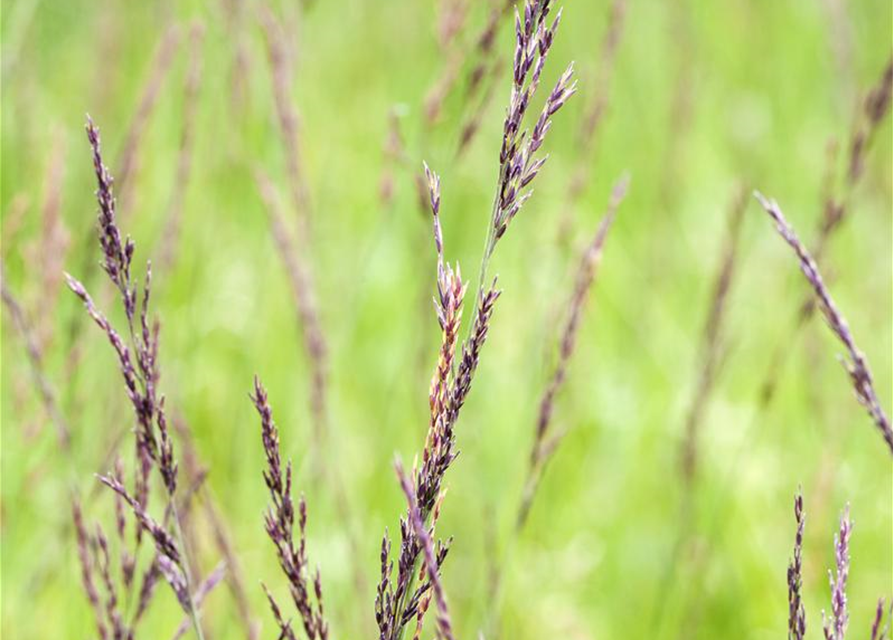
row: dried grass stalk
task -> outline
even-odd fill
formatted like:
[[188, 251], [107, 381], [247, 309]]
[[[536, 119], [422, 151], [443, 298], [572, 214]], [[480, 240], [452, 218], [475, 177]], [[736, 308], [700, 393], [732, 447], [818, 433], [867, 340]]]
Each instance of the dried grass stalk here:
[[742, 223], [748, 200], [746, 190], [739, 187], [729, 211], [728, 229], [721, 262], [714, 282], [709, 314], [704, 329], [700, 355], [700, 371], [694, 397], [686, 418], [685, 433], [681, 446], [681, 469], [684, 482], [689, 486], [693, 480], [697, 469], [699, 436], [705, 409], [718, 375], [723, 353], [721, 329], [726, 315], [727, 301], [731, 287], [736, 265]]
[[[569, 188], [569, 198], [572, 203], [579, 199], [589, 181], [588, 177], [592, 171], [592, 153], [598, 141], [598, 134], [608, 108], [611, 96], [611, 88], [618, 49], [624, 30], [624, 26], [627, 9], [627, 0], [614, 0], [611, 6], [607, 27], [602, 39], [600, 56], [596, 70], [591, 79], [592, 92], [585, 105], [577, 140], [581, 159], [572, 177]], [[565, 221], [564, 225], [569, 225], [569, 221]]]
[[0, 273], [0, 298], [22, 338], [25, 348], [34, 384], [44, 408], [54, 425], [59, 444], [63, 451], [68, 451], [70, 447], [70, 429], [59, 407], [55, 391], [46, 374], [41, 350], [31, 325], [21, 305], [6, 284], [5, 279]]
[[139, 149], [145, 129], [153, 112], [163, 84], [179, 46], [181, 38], [180, 26], [173, 24], [166, 31], [156, 50], [151, 72], [144, 87], [135, 113], [132, 119], [119, 155], [117, 165], [117, 178], [119, 189], [129, 182], [137, 167]]
[[281, 258], [286, 268], [301, 326], [305, 349], [311, 366], [311, 412], [314, 428], [313, 432], [318, 452], [320, 451], [325, 432], [326, 416], [326, 395], [327, 348], [319, 317], [314, 286], [309, 266], [304, 258], [304, 254], [298, 249], [290, 231], [283, 212], [281, 202], [272, 183], [266, 175], [259, 171], [256, 175], [257, 184], [268, 214], [273, 238]]
[[268, 6], [261, 4], [259, 17], [265, 34], [268, 55], [272, 76], [272, 84], [276, 113], [284, 148], [288, 181], [298, 223], [298, 240], [301, 249], [305, 252], [309, 244], [310, 220], [311, 215], [309, 193], [304, 169], [300, 143], [300, 117], [291, 99], [291, 58], [280, 24]]
[[196, 119], [199, 103], [203, 66], [204, 25], [195, 21], [190, 28], [190, 59], [183, 94], [183, 118], [174, 187], [170, 202], [167, 209], [165, 227], [162, 235], [161, 250], [161, 264], [168, 269], [174, 263], [179, 250], [180, 234], [185, 196], [192, 174]]
[[540, 402], [533, 444], [530, 456], [527, 476], [516, 520], [517, 529], [521, 529], [526, 522], [545, 467], [567, 432], [551, 433], [554, 408], [556, 396], [564, 384], [571, 358], [575, 349], [578, 330], [603, 251], [604, 244], [619, 207], [627, 192], [629, 180], [625, 175], [614, 186], [606, 212], [595, 234], [583, 253], [577, 273], [575, 285], [568, 308], [566, 321], [560, 335], [558, 360]]

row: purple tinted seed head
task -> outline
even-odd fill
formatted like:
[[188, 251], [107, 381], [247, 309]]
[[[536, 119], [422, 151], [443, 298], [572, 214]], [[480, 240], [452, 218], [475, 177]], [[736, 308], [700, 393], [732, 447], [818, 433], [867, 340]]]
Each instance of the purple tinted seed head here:
[[[290, 595], [302, 621], [305, 632], [309, 640], [328, 640], [328, 625], [324, 615], [321, 581], [318, 574], [310, 585], [306, 541], [307, 508], [304, 497], [300, 496], [297, 510], [298, 520], [298, 539], [295, 541], [295, 511], [291, 493], [292, 471], [290, 462], [286, 465], [284, 475], [279, 447], [279, 435], [272, 413], [267, 394], [258, 377], [254, 377], [254, 393], [251, 398], [261, 419], [261, 437], [268, 465], [263, 475], [270, 493], [270, 505], [264, 517], [265, 529], [276, 550], [280, 567], [288, 580]], [[293, 638], [289, 623], [283, 620], [278, 606], [268, 591], [271, 609], [280, 629], [280, 637]]]
[[180, 568], [178, 563], [166, 555], [160, 554], [157, 559], [159, 570], [173, 590], [184, 612], [188, 613], [190, 609], [190, 602], [188, 588], [184, 573]]
[[81, 571], [81, 579], [82, 587], [94, 613], [96, 626], [98, 635], [101, 640], [108, 640], [108, 630], [105, 624], [103, 612], [95, 582], [93, 570], [93, 561], [90, 551], [94, 543], [84, 523], [80, 503], [76, 496], [71, 499], [72, 516], [77, 540], [78, 557]]
[[416, 491], [398, 458], [395, 462], [395, 469], [402, 489], [409, 505], [409, 521], [422, 549], [425, 568], [429, 582], [432, 586], [438, 609], [437, 623], [439, 634], [446, 640], [454, 640], [452, 625], [445, 594], [439, 575], [439, 566], [431, 537], [423, 522], [416, 500]]
[[797, 526], [796, 530], [793, 557], [788, 567], [787, 573], [789, 608], [788, 631], [790, 640], [804, 640], [806, 628], [805, 608], [802, 599], [802, 550], [805, 521], [802, 492], [797, 492], [794, 501], [794, 513]]
[[871, 640], [879, 640], [879, 638], [883, 638], [885, 634], [881, 629], [881, 624], [883, 620], [884, 612], [884, 598], [879, 598], [876, 609], [875, 616], [871, 629], [871, 634], [870, 636]]
[[[549, 128], [549, 116], [559, 110], [574, 91], [568, 83], [569, 73], [562, 77], [545, 109], [547, 114], [537, 128], [536, 139], [524, 127], [525, 116], [538, 86], [545, 58], [551, 47], [557, 20], [547, 27], [546, 20], [551, 8], [548, 0], [528, 0], [515, 15], [515, 43], [509, 104], [505, 117], [499, 155], [499, 168], [493, 206], [468, 335], [460, 348], [458, 338], [462, 304], [466, 287], [457, 266], [454, 272], [443, 256], [443, 242], [439, 216], [441, 207], [439, 178], [426, 166], [429, 199], [434, 219], [435, 246], [438, 256], [435, 302], [438, 322], [441, 329], [441, 343], [429, 393], [430, 419], [425, 444], [416, 464], [403, 485], [411, 498], [408, 509], [400, 521], [400, 543], [396, 561], [391, 560], [390, 546], [386, 538], [382, 543], [380, 580], [376, 595], [375, 614], [381, 640], [402, 638], [407, 624], [415, 618], [418, 636], [434, 580], [430, 571], [432, 564], [440, 565], [446, 557], [448, 545], [438, 543], [432, 551], [426, 543], [432, 541], [443, 493], [444, 475], [458, 454], [455, 443], [455, 425], [472, 383], [495, 304], [500, 294], [495, 281], [488, 287], [487, 267], [496, 244], [531, 193], [530, 187], [545, 161], [535, 156]], [[441, 613], [438, 623], [441, 637], [452, 632], [444, 626], [443, 607], [438, 607]], [[428, 571], [420, 571], [423, 560]]]
[[774, 222], [779, 233], [795, 253], [799, 261], [801, 270], [812, 289], [818, 306], [829, 327], [845, 348], [849, 359], [844, 365], [849, 375], [856, 397], [869, 414], [880, 432], [892, 455], [893, 453], [893, 429], [886, 414], [880, 404], [875, 391], [873, 379], [867, 361], [855, 342], [848, 324], [835, 304], [814, 260], [784, 216], [777, 202], [766, 198], [756, 191], [755, 196]]
[[[117, 465], [116, 473], [99, 479], [116, 493], [118, 503], [116, 527], [123, 544], [124, 530], [120, 500], [128, 505], [136, 518], [134, 557], [122, 551], [122, 583], [130, 590], [134, 576], [136, 555], [145, 530], [153, 537], [159, 558], [167, 558], [165, 566], [154, 563], [164, 574], [189, 614], [199, 640], [203, 638], [198, 612], [192, 600], [188, 562], [184, 560], [183, 535], [175, 496], [178, 469], [166, 420], [164, 402], [156, 393], [160, 376], [157, 362], [159, 323], [150, 319], [151, 281], [151, 264], [147, 263], [142, 297], [130, 272], [136, 244], [128, 237], [124, 238], [119, 228], [113, 186], [114, 180], [103, 161], [100, 132], [88, 115], [86, 127], [97, 182], [98, 226], [99, 243], [103, 256], [102, 266], [118, 292], [126, 320], [126, 331], [119, 333], [95, 304], [83, 284], [66, 273], [67, 284], [83, 303], [89, 315], [106, 336], [117, 356], [121, 373], [136, 420], [136, 466], [135, 497], [128, 492], [121, 480], [121, 466]], [[167, 507], [163, 525], [150, 518], [147, 511], [152, 466], [157, 466], [166, 490]], [[147, 605], [155, 578], [147, 572], [139, 602], [141, 609]], [[115, 638], [127, 638], [131, 633], [112, 620], [112, 631]], [[180, 541], [176, 542], [167, 528], [170, 519]], [[99, 537], [100, 552], [105, 554], [108, 542]], [[183, 579], [175, 579], [171, 566], [175, 566]], [[111, 607], [112, 594], [109, 589], [107, 609]], [[139, 608], [135, 621], [143, 612]]]
[[122, 498], [131, 508], [144, 529], [152, 536], [158, 553], [167, 556], [173, 563], [181, 564], [181, 555], [177, 544], [172, 536], [164, 527], [151, 517], [127, 490], [119, 479], [112, 475], [98, 476], [99, 480]]
[[841, 518], [839, 530], [834, 539], [835, 557], [835, 571], [829, 571], [829, 580], [831, 591], [831, 613], [827, 618], [823, 610], [823, 631], [827, 640], [845, 640], [848, 618], [846, 586], [848, 578], [850, 558], [849, 547], [849, 541], [852, 530], [852, 523], [849, 517], [849, 507], [847, 506]]
[[144, 574], [139, 594], [137, 609], [134, 619], [134, 626], [140, 621], [147, 610], [154, 594], [158, 579], [161, 575], [161, 572], [158, 561], [158, 557], [157, 553]]

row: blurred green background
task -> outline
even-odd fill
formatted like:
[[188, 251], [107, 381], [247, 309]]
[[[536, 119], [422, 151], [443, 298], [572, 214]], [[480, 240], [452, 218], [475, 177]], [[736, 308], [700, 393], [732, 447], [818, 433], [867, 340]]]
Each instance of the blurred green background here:
[[[815, 239], [827, 186], [828, 141], [838, 140], [840, 173], [863, 95], [877, 81], [892, 52], [889, 0], [680, 1], [629, 0], [607, 105], [594, 151], [583, 154], [577, 140], [584, 109], [606, 85], [599, 64], [609, 2], [569, 2], [545, 75], [551, 84], [569, 60], [576, 60], [581, 92], [557, 117], [546, 145], [551, 155], [533, 198], [500, 245], [494, 264], [503, 288], [479, 372], [457, 428], [461, 455], [451, 470], [439, 534], [455, 538], [443, 577], [460, 638], [477, 637], [479, 628], [509, 638], [784, 638], [787, 620], [785, 571], [793, 542], [792, 496], [801, 484], [806, 498], [805, 592], [811, 637], [819, 637], [839, 513], [848, 502], [855, 522], [849, 587], [852, 637], [866, 637], [878, 596], [892, 596], [891, 461], [880, 437], [855, 399], [835, 355], [841, 350], [817, 316], [798, 332], [796, 317], [806, 288], [792, 255], [755, 202], [748, 203], [724, 334], [725, 360], [705, 413], [691, 519], [681, 522], [680, 442], [697, 381], [702, 331], [737, 184], [774, 196], [807, 243]], [[427, 387], [439, 339], [431, 303], [435, 263], [428, 218], [419, 213], [414, 181], [424, 159], [442, 175], [445, 251], [474, 279], [489, 215], [509, 79], [501, 75], [477, 136], [461, 158], [455, 152], [464, 114], [460, 84], [433, 125], [425, 123], [424, 96], [444, 71], [451, 51], [470, 46], [489, 14], [485, 3], [473, 3], [453, 48], [439, 46], [437, 26], [447, 2], [286, 2], [273, 6], [294, 55], [292, 100], [302, 117], [300, 141], [312, 205], [312, 264], [330, 353], [330, 429], [324, 461], [346, 487], [352, 522], [342, 519], [331, 486], [312, 480], [308, 368], [289, 286], [253, 176], [259, 166], [269, 173], [287, 204], [285, 157], [275, 114], [269, 66], [255, 0], [144, 3], [4, 0], [2, 12], [2, 198], [4, 284], [48, 337], [43, 365], [73, 432], [71, 454], [63, 455], [32, 380], [21, 336], [3, 308], [2, 357], [2, 633], [10, 639], [95, 637], [69, 524], [69, 485], [90, 493], [113, 445], [132, 427], [130, 411], [109, 345], [57, 277], [60, 267], [82, 278], [115, 320], [122, 319], [96, 269], [94, 178], [82, 125], [87, 111], [97, 120], [113, 174], [164, 33], [177, 23], [182, 36], [148, 119], [119, 206], [129, 211], [122, 225], [137, 243], [137, 264], [156, 259], [154, 308], [163, 322], [160, 361], [168, 409], [188, 422], [209, 475], [206, 483], [226, 520], [263, 638], [276, 633], [258, 581], [285, 597], [285, 583], [261, 524], [266, 498], [258, 420], [247, 395], [256, 372], [266, 381], [286, 452], [297, 464], [296, 485], [308, 495], [310, 559], [320, 565], [334, 637], [374, 637], [373, 604], [382, 531], [395, 533], [404, 502], [391, 466], [395, 453], [408, 463], [423, 444], [427, 420]], [[836, 298], [872, 366], [882, 404], [891, 409], [891, 128], [888, 116], [876, 136], [844, 226], [832, 237], [824, 263]], [[558, 322], [572, 286], [579, 250], [595, 229], [612, 183], [628, 169], [632, 185], [609, 240], [554, 421], [570, 433], [548, 468], [528, 526], [514, 543], [512, 533], [540, 398], [555, 358]], [[183, 192], [183, 226], [175, 262], [157, 266], [176, 179], [193, 20], [205, 26], [192, 174]], [[206, 602], [205, 622], [213, 638], [245, 638], [227, 589], [219, 587]], [[169, 638], [179, 621], [176, 600], [163, 584], [140, 637]], [[68, 250], [47, 252], [42, 217], [47, 195], [58, 192]], [[778, 348], [788, 354], [776, 397], [766, 412], [758, 411], [759, 388]], [[391, 111], [406, 143], [405, 162], [395, 163], [384, 151]], [[84, 510], [112, 531], [111, 500], [95, 491]], [[579, 166], [589, 172], [585, 192], [575, 203], [565, 195]], [[356, 531], [363, 588], [354, 588], [349, 530]], [[72, 326], [84, 335], [77, 367], [68, 367]], [[209, 570], [219, 559], [203, 528], [201, 565]], [[497, 604], [491, 597], [490, 575], [497, 564], [506, 572]], [[504, 58], [514, 50], [508, 22], [494, 45]], [[379, 183], [393, 173], [393, 201], [382, 200]]]

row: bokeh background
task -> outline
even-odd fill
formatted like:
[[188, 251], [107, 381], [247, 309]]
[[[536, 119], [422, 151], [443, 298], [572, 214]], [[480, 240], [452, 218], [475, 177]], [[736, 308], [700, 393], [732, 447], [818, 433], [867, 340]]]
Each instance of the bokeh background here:
[[[834, 356], [841, 350], [817, 316], [797, 331], [797, 316], [806, 288], [792, 255], [754, 200], [747, 205], [723, 335], [723, 363], [703, 418], [698, 474], [685, 518], [678, 450], [699, 375], [702, 335], [736, 190], [758, 188], [778, 201], [808, 244], [815, 239], [829, 182], [829, 143], [841, 149], [831, 170], [840, 175], [861, 103], [891, 56], [891, 5], [887, 0], [681, 1], [629, 0], [610, 79], [600, 60], [611, 8], [608, 2], [569, 2], [546, 72], [548, 84], [574, 59], [581, 92], [556, 119], [547, 147], [551, 155], [532, 199], [501, 244], [494, 264], [503, 288], [480, 369], [458, 427], [461, 455], [451, 470], [439, 534], [455, 536], [444, 577], [459, 637], [556, 638], [784, 638], [787, 616], [785, 572], [793, 541], [792, 495], [802, 485], [806, 500], [805, 587], [811, 637], [820, 634], [820, 609], [828, 609], [833, 534], [846, 503], [855, 522], [849, 587], [852, 637], [866, 637], [878, 596], [891, 597], [891, 459]], [[139, 136], [134, 168], [119, 196], [124, 228], [137, 242], [137, 263], [155, 259], [155, 309], [163, 322], [160, 361], [169, 410], [188, 424], [208, 475], [206, 486], [226, 522], [263, 638], [276, 633], [258, 581], [284, 596], [286, 588], [262, 524], [265, 495], [259, 425], [248, 395], [255, 372], [263, 377], [310, 509], [309, 554], [321, 567], [334, 637], [374, 637], [373, 603], [381, 535], [405, 508], [391, 465], [396, 454], [408, 463], [422, 445], [427, 422], [427, 387], [439, 339], [432, 307], [435, 258], [427, 218], [419, 210], [415, 181], [424, 159], [442, 175], [445, 250], [474, 277], [489, 215], [509, 79], [500, 75], [476, 137], [460, 156], [455, 150], [468, 110], [461, 97], [468, 61], [436, 121], [426, 119], [425, 96], [488, 20], [489, 3], [471, 3], [454, 43], [443, 46], [437, 29], [451, 2], [285, 2], [272, 5], [292, 54], [291, 98], [301, 117], [300, 140], [312, 208], [312, 265], [330, 357], [330, 430], [322, 461], [343, 483], [351, 516], [344, 521], [330, 485], [313, 480], [308, 367], [288, 281], [253, 174], [262, 167], [288, 204], [284, 146], [275, 115], [270, 71], [257, 0], [143, 3], [4, 0], [2, 8], [2, 250], [4, 286], [19, 302], [44, 351], [42, 365], [72, 432], [71, 453], [63, 453], [34, 383], [21, 334], [4, 306], [2, 340], [2, 633], [9, 638], [90, 638], [96, 634], [80, 582], [68, 502], [72, 484], [85, 494], [86, 515], [111, 527], [111, 502], [93, 480], [133, 425], [112, 351], [59, 278], [62, 268], [82, 278], [110, 312], [113, 299], [98, 275], [93, 174], [82, 123], [88, 111], [102, 129], [106, 159], [114, 173], [168, 31], [175, 25], [180, 36]], [[836, 297], [873, 368], [881, 403], [891, 409], [891, 130], [888, 116], [876, 135], [846, 221], [831, 240], [823, 263]], [[570, 433], [548, 467], [526, 530], [512, 534], [539, 401], [555, 358], [558, 323], [570, 294], [579, 250], [595, 229], [613, 182], [626, 169], [633, 179], [608, 243], [555, 420]], [[185, 183], [177, 178], [194, 23], [203, 26], [191, 176]], [[221, 586], [207, 600], [205, 620], [213, 638], [245, 638], [230, 593]], [[168, 637], [180, 622], [175, 598], [162, 586], [141, 636]], [[593, 150], [580, 149], [580, 119], [601, 91], [609, 98]], [[770, 407], [759, 409], [760, 388], [778, 350], [786, 360]], [[165, 247], [164, 230], [181, 189], [182, 233], [176, 247]], [[200, 522], [201, 565], [209, 570], [219, 557]], [[568, 199], [569, 182], [581, 166], [587, 178], [581, 198]], [[514, 49], [508, 21], [494, 44], [505, 60]], [[399, 159], [386, 150], [393, 121], [404, 143]], [[493, 598], [493, 567], [503, 567], [504, 581]], [[367, 578], [359, 590], [353, 582], [354, 561]], [[58, 197], [59, 222], [47, 221]]]

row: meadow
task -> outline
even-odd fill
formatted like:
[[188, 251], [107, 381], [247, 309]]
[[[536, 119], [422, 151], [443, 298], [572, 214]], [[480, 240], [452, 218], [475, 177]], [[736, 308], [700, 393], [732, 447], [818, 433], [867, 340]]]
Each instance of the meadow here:
[[[427, 609], [421, 638], [799, 638], [790, 626], [804, 606], [808, 638], [823, 638], [823, 610], [836, 640], [843, 585], [849, 638], [878, 638], [871, 625], [893, 600], [893, 448], [881, 431], [893, 404], [893, 150], [889, 109], [893, 80], [893, 8], [888, 0], [558, 2], [538, 21], [547, 2], [520, 2], [520, 27], [504, 0], [294, 2], [226, 0], [143, 3], [4, 0], [0, 20], [0, 205], [3, 308], [0, 390], [0, 631], [7, 638], [114, 638], [117, 611], [138, 638], [254, 638], [408, 638]], [[87, 294], [129, 348], [134, 395], [127, 397], [127, 366], [83, 306]], [[813, 257], [834, 306], [817, 299], [810, 265], [775, 227], [779, 210]], [[168, 542], [171, 546], [145, 612], [139, 612], [141, 579]], [[419, 601], [393, 600], [404, 556]], [[395, 574], [382, 583], [382, 536], [387, 532]], [[143, 334], [144, 275], [150, 259], [152, 296]], [[847, 375], [854, 353], [869, 363], [871, 385], [859, 368]], [[519, 78], [518, 39], [534, 62]], [[138, 499], [142, 463], [148, 466], [148, 503]], [[520, 92], [537, 82], [524, 123]], [[795, 495], [806, 522], [796, 544]], [[381, 621], [408, 611], [405, 631]], [[283, 611], [277, 623], [262, 582]], [[283, 484], [290, 459], [292, 499]]]

